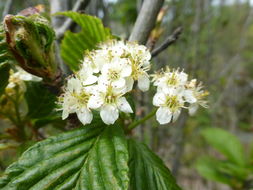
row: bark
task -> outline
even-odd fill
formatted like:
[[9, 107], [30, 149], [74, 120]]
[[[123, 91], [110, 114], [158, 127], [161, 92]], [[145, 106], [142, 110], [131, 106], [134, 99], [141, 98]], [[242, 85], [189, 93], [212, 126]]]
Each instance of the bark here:
[[7, 0], [7, 1], [4, 8], [2, 15], [2, 19], [3, 18], [10, 12], [13, 1], [14, 0]]
[[170, 36], [168, 36], [160, 46], [153, 50], [151, 54], [152, 54], [152, 57], [155, 57], [156, 56], [167, 48], [169, 47], [167, 46], [169, 46], [176, 42], [182, 32], [182, 27], [178, 27]]
[[[72, 19], [68, 18], [67, 18], [63, 24], [62, 25], [62, 26], [57, 29], [56, 32], [57, 39], [58, 39], [62, 38], [65, 32], [70, 28], [73, 23]], [[89, 4], [90, 0], [77, 0], [72, 9], [73, 12], [75, 12], [79, 11], [83, 4], [84, 4], [85, 7], [84, 8]]]
[[140, 43], [141, 44], [145, 44], [151, 31], [155, 25], [156, 19], [157, 16], [163, 4], [164, 0], [146, 0], [144, 1], [139, 14], [136, 21], [132, 32], [129, 38], [129, 41], [136, 41]]
[[[51, 14], [53, 14], [57, 12], [60, 12], [64, 11], [69, 10], [68, 4], [68, 0], [50, 0], [50, 10]], [[53, 17], [52, 20], [52, 24], [55, 29], [59, 28], [60, 27], [61, 27], [65, 20], [65, 18], [61, 17]]]

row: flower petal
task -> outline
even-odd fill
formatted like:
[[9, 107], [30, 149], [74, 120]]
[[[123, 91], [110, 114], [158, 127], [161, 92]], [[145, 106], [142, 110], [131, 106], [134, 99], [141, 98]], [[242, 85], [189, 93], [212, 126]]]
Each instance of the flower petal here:
[[83, 83], [83, 85], [89, 85], [94, 83], [98, 81], [96, 80], [98, 80], [96, 76], [92, 75], [88, 75], [88, 76]]
[[80, 120], [83, 125], [85, 125], [91, 123], [93, 116], [91, 111], [90, 111], [86, 108], [82, 108], [81, 110], [77, 112], [77, 116], [79, 120]]
[[186, 102], [190, 103], [194, 103], [198, 101], [197, 100], [195, 96], [194, 95], [193, 91], [191, 90], [185, 90], [184, 95], [184, 99], [185, 97]]
[[166, 124], [170, 122], [172, 117], [172, 113], [169, 108], [164, 107], [160, 107], [157, 111], [156, 113], [156, 117], [157, 121], [161, 124]]
[[122, 97], [118, 99], [117, 104], [117, 105], [120, 110], [121, 111], [127, 113], [133, 113], [133, 111], [130, 105], [127, 101], [125, 97]]
[[144, 74], [140, 76], [139, 75], [138, 82], [138, 86], [140, 90], [144, 92], [148, 90], [150, 85], [150, 81], [148, 76], [146, 73]]
[[64, 120], [69, 116], [69, 112], [65, 109], [63, 109], [62, 114], [62, 120]]
[[112, 86], [115, 88], [120, 88], [124, 87], [126, 82], [124, 78], [121, 78], [117, 80], [112, 82]]
[[163, 105], [166, 101], [166, 95], [165, 94], [161, 92], [157, 92], [153, 98], [153, 105], [158, 106], [159, 106]]
[[95, 96], [97, 95], [92, 95], [89, 100], [88, 103], [88, 108], [95, 109], [99, 109], [97, 108], [101, 107], [104, 102], [104, 100], [99, 95]]
[[70, 78], [67, 83], [67, 90], [71, 92], [75, 91], [79, 91], [77, 92], [81, 91], [82, 87], [81, 81], [79, 79], [75, 78]]
[[132, 72], [132, 68], [131, 65], [127, 64], [126, 65], [125, 63], [124, 68], [123, 67], [121, 73], [122, 71], [121, 75], [122, 73], [122, 77], [126, 77], [130, 76]]
[[133, 87], [134, 81], [132, 77], [127, 77], [126, 79], [125, 77], [126, 83], [126, 90], [127, 92], [131, 91]]
[[175, 122], [178, 118], [181, 112], [181, 110], [179, 109], [173, 112], [173, 122]]
[[110, 105], [106, 105], [102, 107], [100, 113], [100, 115], [104, 123], [108, 125], [113, 124], [114, 124], [114, 122], [118, 119], [119, 115], [119, 112], [116, 106]]
[[189, 113], [191, 116], [195, 114], [199, 106], [197, 103], [193, 103], [195, 104], [191, 104], [188, 109], [189, 109]]

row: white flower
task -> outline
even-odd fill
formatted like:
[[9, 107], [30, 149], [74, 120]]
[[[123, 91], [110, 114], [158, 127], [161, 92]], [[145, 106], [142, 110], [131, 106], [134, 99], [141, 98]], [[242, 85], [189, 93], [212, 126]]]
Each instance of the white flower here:
[[173, 123], [179, 116], [182, 108], [185, 108], [189, 110], [189, 114], [191, 115], [195, 113], [200, 105], [206, 108], [206, 102], [203, 98], [208, 94], [207, 92], [202, 90], [202, 84], [197, 85], [196, 78], [188, 82], [188, 75], [182, 71], [176, 70], [171, 70], [167, 67], [165, 71], [161, 71], [153, 75], [153, 81], [155, 86], [157, 86], [157, 92], [153, 99], [153, 104], [159, 107], [156, 113], [156, 118], [160, 124], [164, 124], [169, 123], [172, 119]]
[[90, 64], [89, 66], [88, 64], [86, 65], [82, 65], [81, 69], [76, 73], [77, 77], [81, 80], [80, 81], [84, 86], [93, 84], [97, 82], [98, 78], [94, 74], [93, 75], [94, 71]]
[[183, 96], [182, 92], [177, 89], [170, 89], [165, 93], [161, 91], [156, 93], [153, 99], [153, 105], [159, 107], [156, 113], [156, 117], [157, 121], [161, 124], [165, 124], [170, 122], [172, 120], [173, 122], [176, 121], [181, 111], [181, 107], [182, 109], [184, 107], [184, 103]]
[[97, 50], [98, 54], [106, 55], [106, 56], [109, 60], [116, 57], [121, 57], [125, 52], [126, 48], [126, 44], [122, 41], [111, 40], [105, 43], [100, 44], [98, 48], [100, 48]]
[[196, 112], [199, 106], [199, 105], [206, 108], [208, 107], [207, 102], [204, 98], [209, 94], [207, 91], [203, 90], [203, 87], [201, 83], [197, 84], [197, 83], [196, 79], [193, 79], [186, 85], [185, 96], [186, 101], [190, 103], [189, 108], [188, 106], [189, 113], [190, 115], [194, 115]]
[[147, 48], [144, 46], [132, 43], [128, 43], [128, 51], [127, 55], [129, 58], [132, 65], [132, 75], [133, 80], [138, 81], [138, 86], [140, 90], [144, 91], [144, 92], [148, 90], [150, 85], [149, 75], [147, 73], [150, 69], [150, 63], [151, 55]]
[[130, 63], [132, 72], [130, 77], [128, 77], [127, 82], [127, 87], [128, 91], [132, 90], [132, 88], [134, 81], [138, 81], [138, 85], [139, 89], [143, 91], [147, 91], [149, 89], [150, 83], [149, 76], [147, 73], [148, 70], [150, 70], [150, 63], [151, 55], [149, 51], [146, 47], [142, 45], [138, 45], [137, 43], [129, 42], [117, 41], [113, 40], [99, 46], [99, 50], [96, 50], [97, 56], [101, 56], [102, 54], [102, 60], [100, 57], [99, 62], [103, 62], [104, 64], [110, 62], [114, 59], [124, 59], [128, 61]]
[[[103, 61], [105, 60], [101, 60], [101, 63], [99, 61], [95, 60], [95, 56], [96, 56], [95, 52], [86, 52], [86, 55], [85, 53], [84, 58], [82, 62], [82, 66], [81, 69], [88, 67], [89, 68], [92, 70], [92, 73], [98, 73], [100, 70], [101, 65], [99, 65], [105, 62]], [[101, 56], [102, 58], [102, 55]]]
[[83, 124], [90, 123], [92, 119], [92, 115], [91, 110], [94, 109], [98, 110], [103, 121], [107, 124], [112, 124], [119, 118], [119, 112], [132, 113], [132, 110], [124, 95], [132, 90], [135, 81], [138, 81], [138, 87], [143, 91], [148, 91], [150, 83], [149, 76], [147, 72], [150, 68], [150, 63], [151, 55], [149, 51], [145, 46], [130, 42], [112, 40], [105, 43], [100, 44], [96, 50], [85, 53], [85, 58], [83, 59], [81, 69], [77, 72], [74, 75], [68, 82], [64, 92], [60, 99], [60, 104], [62, 105], [63, 115], [63, 119], [67, 118], [70, 113], [76, 113], [79, 119]]
[[27, 72], [21, 68], [19, 67], [15, 67], [17, 68], [17, 72], [14, 73], [14, 76], [18, 77], [22, 80], [27, 81], [35, 81], [37, 82], [42, 80], [42, 78], [40, 77], [38, 77]]
[[121, 111], [127, 113], [131, 113], [133, 112], [130, 106], [125, 97], [123, 97], [125, 90], [122, 90], [114, 88], [110, 85], [97, 85], [94, 93], [91, 97], [88, 103], [88, 107], [92, 109], [99, 109], [100, 111], [100, 115], [104, 123], [108, 125], [112, 124], [118, 119], [119, 115], [119, 111]]
[[67, 87], [65, 88], [65, 92], [60, 98], [60, 103], [62, 106], [63, 113], [62, 114], [62, 118], [63, 120], [67, 118], [71, 113], [76, 113], [78, 118], [84, 125], [90, 123], [91, 123], [92, 119], [93, 118], [92, 113], [88, 107], [87, 108], [87, 104], [90, 98], [91, 94], [91, 89], [92, 88], [83, 86], [82, 81], [76, 78], [70, 78], [67, 83]]
[[18, 85], [24, 86], [24, 91], [25, 89], [25, 85], [20, 83], [22, 83], [22, 81], [35, 81], [37, 82], [42, 80], [42, 78], [38, 77], [27, 72], [20, 67], [16, 67], [17, 71], [15, 72], [11, 72], [10, 79], [9, 77], [9, 82], [7, 86], [7, 88], [13, 88]]
[[126, 85], [126, 77], [129, 77], [131, 74], [132, 70], [131, 66], [126, 59], [124, 59], [114, 58], [111, 62], [106, 64], [102, 67], [101, 74], [99, 77], [99, 79], [98, 83], [101, 83], [105, 85], [111, 85], [115, 88], [124, 88]]
[[151, 56], [150, 52], [147, 48], [146, 46], [137, 44], [138, 43], [131, 42], [127, 42], [127, 51], [130, 52], [131, 55], [133, 59], [137, 60], [138, 59], [139, 61], [144, 63], [144, 65], [150, 64], [149, 61], [150, 63]]
[[184, 87], [184, 84], [185, 86], [188, 79], [188, 75], [185, 72], [181, 71], [181, 72], [177, 69], [178, 70], [173, 70], [171, 71], [168, 66], [165, 71], [163, 71], [160, 73], [153, 75], [154, 86], [158, 86], [158, 90], [163, 89], [175, 88]]

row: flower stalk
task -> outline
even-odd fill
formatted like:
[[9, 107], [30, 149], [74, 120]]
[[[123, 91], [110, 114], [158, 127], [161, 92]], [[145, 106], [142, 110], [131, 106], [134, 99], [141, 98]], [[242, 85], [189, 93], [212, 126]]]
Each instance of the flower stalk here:
[[143, 118], [134, 122], [133, 123], [129, 125], [128, 129], [129, 131], [135, 128], [141, 124], [142, 124], [154, 116], [157, 110], [157, 108], [154, 109], [147, 115]]

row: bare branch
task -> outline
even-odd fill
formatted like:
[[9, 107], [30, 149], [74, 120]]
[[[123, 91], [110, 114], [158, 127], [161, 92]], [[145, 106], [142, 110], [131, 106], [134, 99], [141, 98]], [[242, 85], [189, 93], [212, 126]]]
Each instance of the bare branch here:
[[[56, 12], [61, 12], [65, 11], [69, 9], [68, 2], [65, 0], [50, 0], [50, 10], [51, 14], [58, 13]], [[56, 54], [56, 59], [59, 65], [59, 66], [63, 73], [63, 75], [71, 73], [70, 72], [70, 71], [66, 64], [64, 64], [62, 59], [60, 55], [60, 44], [59, 40], [56, 40], [56, 44], [55, 48]], [[67, 19], [58, 17], [53, 17], [52, 20], [52, 26], [53, 26], [55, 31], [62, 26], [64, 22]]]
[[159, 11], [163, 4], [164, 0], [144, 0], [144, 1], [137, 19], [134, 26], [133, 30], [129, 38], [129, 41], [137, 41], [141, 44], [145, 44], [151, 31], [155, 25], [157, 15], [159, 12]]
[[[69, 29], [73, 22], [72, 19], [69, 18], [68, 17], [60, 28], [56, 30], [56, 35], [57, 39], [58, 39], [62, 38], [65, 32]], [[87, 6], [90, 1], [91, 0], [77, 0], [74, 6], [73, 7], [72, 11], [75, 12], [79, 10], [84, 3], [85, 8]]]
[[2, 18], [4, 18], [10, 11], [13, 0], [7, 0], [7, 1], [4, 8], [2, 15]]
[[164, 50], [169, 46], [176, 42], [182, 32], [183, 28], [182, 30], [182, 27], [177, 27], [179, 28], [176, 28], [173, 32], [160, 46], [153, 50], [151, 54], [153, 58], [154, 57], [156, 56]]

